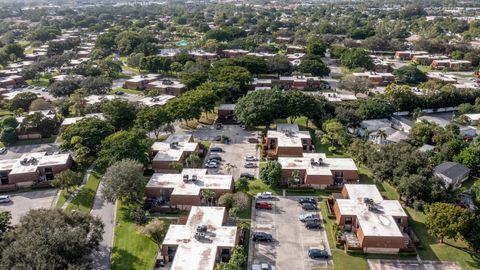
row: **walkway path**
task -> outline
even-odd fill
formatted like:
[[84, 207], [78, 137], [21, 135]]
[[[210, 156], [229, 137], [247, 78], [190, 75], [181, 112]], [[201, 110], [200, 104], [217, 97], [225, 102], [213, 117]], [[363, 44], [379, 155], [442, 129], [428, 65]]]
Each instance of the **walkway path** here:
[[[62, 210], [65, 210], [67, 207], [76, 196], [79, 192], [84, 186], [87, 182], [91, 174], [91, 173], [95, 166], [95, 163], [92, 163], [88, 168], [83, 178], [81, 185], [76, 188], [76, 189], [69, 197], [62, 206]], [[59, 193], [60, 195], [58, 196], [61, 196], [61, 193]], [[58, 201], [58, 198], [57, 199]]]
[[96, 194], [92, 211], [91, 209], [91, 214], [101, 219], [105, 226], [104, 228], [103, 239], [101, 243], [98, 251], [93, 254], [94, 258], [94, 264], [93, 269], [100, 270], [110, 270], [112, 247], [113, 249], [113, 241], [115, 222], [115, 211], [116, 209], [115, 204], [108, 202], [102, 198], [102, 193], [103, 187], [101, 183], [100, 184]]

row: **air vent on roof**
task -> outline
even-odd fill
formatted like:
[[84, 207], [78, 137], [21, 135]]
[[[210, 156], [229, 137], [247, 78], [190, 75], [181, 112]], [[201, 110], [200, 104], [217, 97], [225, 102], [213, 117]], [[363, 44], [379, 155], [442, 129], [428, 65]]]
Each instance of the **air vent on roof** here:
[[189, 175], [183, 175], [183, 180], [185, 183], [189, 182]]
[[193, 182], [197, 181], [197, 175], [192, 175], [191, 181]]

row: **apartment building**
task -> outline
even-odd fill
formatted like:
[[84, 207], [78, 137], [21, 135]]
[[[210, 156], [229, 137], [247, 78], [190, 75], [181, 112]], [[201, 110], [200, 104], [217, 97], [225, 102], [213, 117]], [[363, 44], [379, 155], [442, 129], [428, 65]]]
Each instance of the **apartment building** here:
[[156, 142], [152, 145], [151, 150], [152, 158], [151, 162], [152, 168], [156, 172], [171, 172], [176, 170], [171, 167], [173, 163], [179, 163], [183, 165], [187, 157], [194, 152], [199, 152], [199, 144], [195, 142], [193, 136], [189, 134], [173, 134], [168, 137], [165, 141], [161, 142]]
[[304, 152], [309, 152], [315, 149], [309, 132], [310, 131], [300, 131], [298, 126], [294, 124], [277, 124], [277, 130], [269, 130], [264, 140], [264, 155], [272, 157], [301, 157]]
[[395, 76], [391, 73], [381, 73], [377, 72], [367, 71], [368, 72], [354, 73], [353, 72], [353, 76], [363, 78], [365, 78], [369, 80], [375, 85], [387, 85], [391, 83], [395, 82]]

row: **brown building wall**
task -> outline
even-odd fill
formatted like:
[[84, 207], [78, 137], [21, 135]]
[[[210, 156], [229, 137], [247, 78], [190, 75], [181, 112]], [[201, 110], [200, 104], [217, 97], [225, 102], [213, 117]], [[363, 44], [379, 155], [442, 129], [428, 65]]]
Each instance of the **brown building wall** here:
[[39, 179], [39, 176], [37, 171], [33, 172], [31, 172], [19, 174], [10, 174], [8, 178], [9, 178], [9, 183], [11, 184], [15, 184], [23, 182], [31, 182], [35, 181]]
[[355, 181], [359, 179], [358, 171], [354, 170], [353, 171], [343, 170], [332, 170], [332, 174], [334, 177], [336, 171], [337, 172], [343, 172], [343, 178], [348, 181]]
[[282, 157], [302, 157], [303, 155], [303, 147], [283, 147], [277, 146], [276, 153], [277, 156]]
[[196, 194], [198, 195], [171, 195], [170, 200], [171, 205], [175, 205], [180, 207], [185, 206], [200, 206], [201, 204], [201, 199], [200, 194]]
[[324, 188], [328, 186], [333, 185], [333, 177], [330, 175], [307, 175], [305, 179], [305, 183], [311, 185], [315, 188]]

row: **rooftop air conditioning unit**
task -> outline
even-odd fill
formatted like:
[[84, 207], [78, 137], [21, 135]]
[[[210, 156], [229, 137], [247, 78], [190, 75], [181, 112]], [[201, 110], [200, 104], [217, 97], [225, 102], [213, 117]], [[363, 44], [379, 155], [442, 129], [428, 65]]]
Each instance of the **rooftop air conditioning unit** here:
[[207, 232], [207, 225], [198, 225], [196, 229], [196, 231], [202, 233], [203, 231], [203, 233]]
[[189, 176], [187, 175], [183, 175], [183, 180], [186, 184], [189, 180]]
[[192, 177], [191, 181], [195, 182], [196, 180], [197, 182], [197, 175], [192, 175]]

